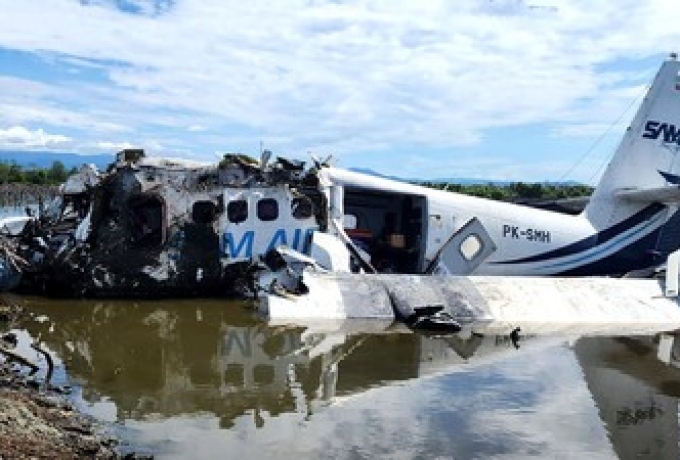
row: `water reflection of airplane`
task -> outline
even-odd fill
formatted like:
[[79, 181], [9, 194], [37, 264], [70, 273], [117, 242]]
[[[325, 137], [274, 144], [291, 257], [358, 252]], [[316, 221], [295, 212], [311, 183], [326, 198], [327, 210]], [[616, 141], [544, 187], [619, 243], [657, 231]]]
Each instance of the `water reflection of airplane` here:
[[[299, 413], [308, 418], [323, 405], [366, 394], [375, 388], [422, 377], [468, 370], [498, 361], [518, 353], [509, 335], [487, 328], [484, 336], [467, 331], [444, 339], [432, 339], [406, 331], [403, 327], [377, 322], [351, 322], [334, 331], [297, 327], [269, 327], [253, 319], [245, 309], [215, 301], [185, 301], [136, 303], [124, 302], [98, 303], [32, 300], [27, 303], [32, 311], [49, 316], [47, 321], [26, 323], [26, 328], [61, 356], [70, 378], [83, 388], [83, 397], [92, 404], [104, 399], [115, 403], [118, 419], [167, 418], [185, 414], [210, 413], [219, 416], [221, 427], [230, 427], [245, 417], [259, 427], [280, 413]], [[616, 453], [622, 458], [676, 458], [680, 371], [657, 360], [655, 343], [644, 340], [597, 338], [576, 339], [573, 349]], [[565, 342], [564, 329], [557, 336], [548, 334], [547, 325], [537, 337], [522, 335], [519, 352], [554, 346]]]
[[[290, 327], [269, 327], [252, 319], [248, 311], [208, 300], [198, 307], [188, 301], [135, 303], [119, 302], [105, 304], [86, 301], [74, 303], [51, 302], [31, 305], [32, 311], [50, 316], [48, 321], [26, 323], [26, 328], [56, 352], [63, 361], [69, 377], [83, 389], [83, 397], [92, 404], [105, 398], [115, 403], [119, 419], [144, 418], [152, 414], [165, 417], [198, 412], [212, 412], [220, 417], [222, 426], [229, 427], [241, 416], [251, 413], [257, 425], [264, 423], [266, 413], [272, 416], [285, 412], [311, 413], [315, 404], [325, 404], [337, 397], [361, 393], [375, 387], [455, 369], [486, 362], [517, 350], [508, 336], [483, 336], [466, 331], [454, 337], [435, 339], [414, 334], [402, 327], [380, 322], [357, 323], [333, 332], [315, 332], [310, 329]], [[524, 338], [523, 348], [542, 343]]]
[[680, 453], [678, 449], [679, 436], [678, 399], [680, 395], [680, 369], [664, 364], [657, 359], [657, 344], [653, 340], [621, 338], [617, 339], [599, 337], [579, 339], [573, 348], [583, 371], [586, 382], [599, 411], [600, 417], [605, 425], [613, 448], [620, 459], [678, 459]]

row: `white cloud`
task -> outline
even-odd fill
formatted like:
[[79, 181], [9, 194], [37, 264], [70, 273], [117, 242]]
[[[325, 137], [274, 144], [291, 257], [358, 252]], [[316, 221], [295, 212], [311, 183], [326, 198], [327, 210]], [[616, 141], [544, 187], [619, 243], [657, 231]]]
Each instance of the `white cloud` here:
[[41, 129], [32, 131], [22, 126], [14, 126], [7, 129], [0, 129], [0, 147], [7, 148], [23, 148], [27, 149], [41, 147], [55, 147], [70, 143], [72, 139], [66, 136], [57, 134], [49, 134]]
[[97, 150], [112, 152], [112, 151], [116, 152], [125, 149], [130, 149], [136, 147], [127, 142], [114, 142], [102, 141], [96, 143], [93, 147]]
[[92, 85], [79, 83], [73, 87], [62, 87], [14, 77], [0, 76], [0, 86], [4, 90], [0, 95], [0, 124], [25, 124], [38, 123], [58, 127], [78, 128], [98, 132], [124, 132], [132, 130], [123, 124], [125, 120], [125, 112], [121, 111], [115, 116], [121, 123], [112, 121], [112, 115], [100, 106], [101, 102], [107, 91], [103, 89], [93, 89]]
[[[598, 123], [616, 117], [615, 108], [625, 104], [625, 93], [641, 84], [637, 78], [601, 68], [620, 58], [635, 59], [655, 55], [676, 45], [677, 33], [667, 14], [674, 9], [671, 0], [542, 2], [431, 1], [424, 4], [405, 1], [334, 2], [305, 0], [246, 2], [207, 0], [179, 0], [175, 2], [128, 1], [139, 14], [119, 11], [111, 1], [48, 0], [38, 3], [0, 0], [4, 20], [0, 35], [0, 47], [38, 53], [46, 59], [102, 74], [106, 83], [75, 81], [48, 87], [50, 94], [24, 95], [29, 101], [12, 99], [3, 91], [0, 106], [24, 109], [22, 124], [32, 116], [56, 122], [85, 126], [88, 119], [95, 130], [114, 129], [127, 130], [129, 142], [156, 135], [155, 128], [176, 129], [195, 136], [191, 142], [163, 142], [167, 147], [211, 151], [220, 147], [232, 150], [231, 135], [248, 135], [250, 146], [274, 138], [273, 150], [352, 152], [386, 150], [405, 143], [427, 147], [460, 146], [483, 142], [483, 129], [552, 122], [555, 131], [569, 136], [579, 129], [574, 125]], [[206, 125], [225, 134], [221, 139], [203, 137], [200, 130], [186, 129]], [[611, 104], [594, 111], [592, 102], [605, 93], [612, 96]], [[72, 114], [59, 119], [60, 110]]]

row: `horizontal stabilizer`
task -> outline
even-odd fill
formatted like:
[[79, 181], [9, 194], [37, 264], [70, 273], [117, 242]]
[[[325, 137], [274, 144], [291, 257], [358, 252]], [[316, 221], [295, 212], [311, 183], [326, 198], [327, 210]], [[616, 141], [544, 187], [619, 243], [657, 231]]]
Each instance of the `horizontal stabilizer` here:
[[621, 189], [615, 192], [616, 197], [629, 201], [650, 203], [654, 202], [661, 203], [680, 203], [680, 186], [664, 186], [645, 189]]

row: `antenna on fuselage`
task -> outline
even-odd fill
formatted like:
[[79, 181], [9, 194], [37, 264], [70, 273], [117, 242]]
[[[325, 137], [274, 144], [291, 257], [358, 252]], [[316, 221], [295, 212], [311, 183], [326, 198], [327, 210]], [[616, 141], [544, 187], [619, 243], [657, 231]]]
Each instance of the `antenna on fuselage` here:
[[269, 150], [261, 150], [260, 162], [259, 166], [261, 170], [265, 169], [273, 153]]

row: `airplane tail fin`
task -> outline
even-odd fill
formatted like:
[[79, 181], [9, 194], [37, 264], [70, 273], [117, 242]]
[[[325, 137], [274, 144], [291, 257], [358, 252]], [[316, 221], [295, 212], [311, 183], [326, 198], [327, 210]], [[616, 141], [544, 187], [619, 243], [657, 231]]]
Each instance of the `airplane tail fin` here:
[[[603, 175], [584, 213], [597, 229], [601, 231], [616, 225], [621, 225], [635, 216], [646, 215], [666, 222], [671, 213], [666, 205], [680, 203], [680, 141], [680, 63], [673, 53], [670, 58], [663, 63], [637, 113], [622, 139], [615, 154]], [[657, 209], [656, 213], [644, 211], [653, 206]], [[663, 218], [658, 214], [665, 213]]]

